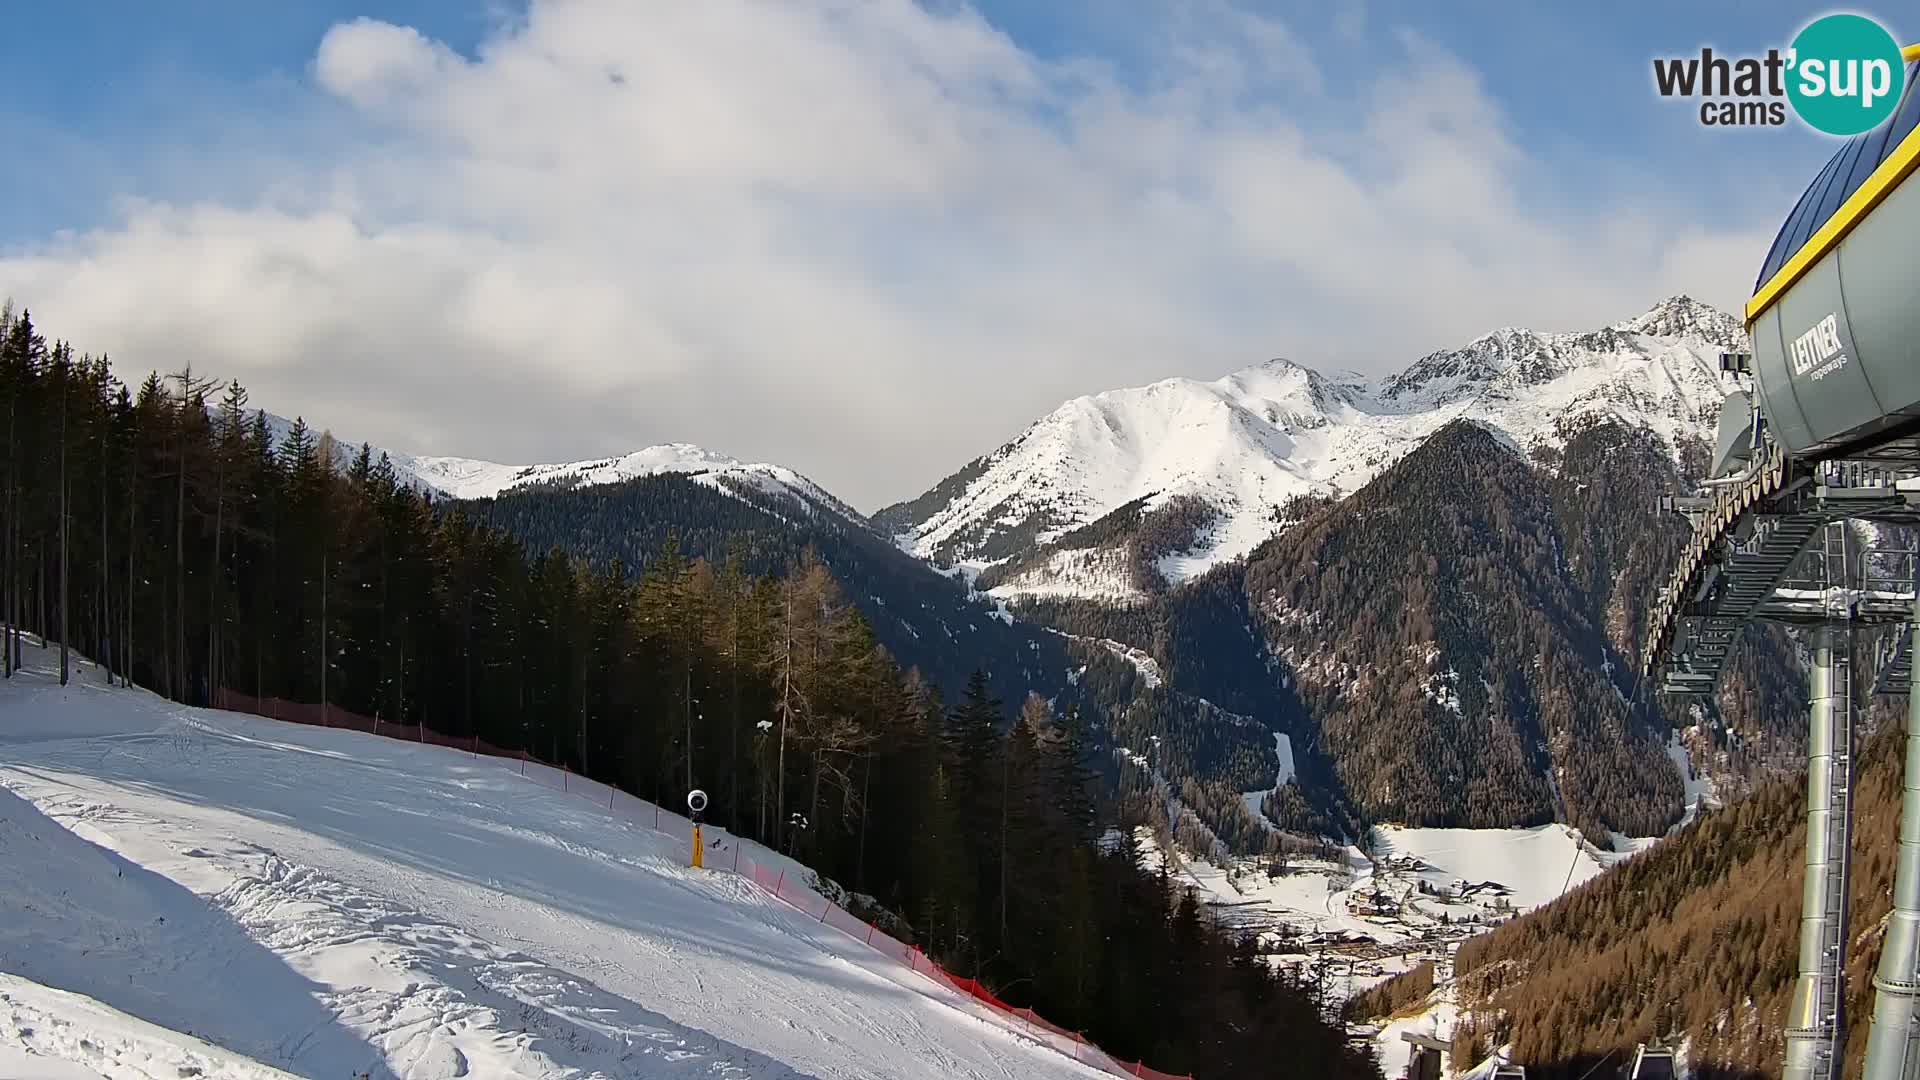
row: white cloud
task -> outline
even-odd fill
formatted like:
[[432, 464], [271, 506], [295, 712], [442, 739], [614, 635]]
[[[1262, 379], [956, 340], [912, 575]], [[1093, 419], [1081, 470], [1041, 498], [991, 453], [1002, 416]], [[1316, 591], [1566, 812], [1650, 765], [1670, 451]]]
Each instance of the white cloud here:
[[404, 102], [406, 98], [458, 73], [464, 65], [460, 58], [444, 45], [431, 41], [414, 29], [363, 18], [333, 27], [323, 38], [314, 65], [314, 74], [322, 88], [361, 107], [371, 109]]
[[1273, 355], [1379, 372], [1499, 324], [1584, 327], [1618, 319], [1677, 289], [1733, 306], [1767, 238], [1691, 228], [1681, 205], [1637, 191], [1569, 213], [1551, 195], [1564, 180], [1520, 146], [1473, 74], [1429, 45], [1405, 38], [1369, 94], [1331, 97], [1310, 49], [1283, 24], [1233, 13], [1171, 26], [1155, 69], [1123, 78], [1095, 63], [1039, 60], [967, 9], [932, 11], [906, 0], [713, 0], [684, 4], [539, 0], [466, 58], [410, 29], [364, 19], [334, 27], [317, 46], [312, 83], [357, 114], [357, 134], [328, 159], [263, 180], [254, 198], [202, 204], [130, 201], [110, 226], [0, 259], [0, 291], [27, 303], [51, 331], [140, 368], [194, 365], [247, 383], [257, 401], [396, 448], [513, 460], [577, 458], [676, 438], [799, 467], [862, 506], [910, 495], [1070, 395], [1180, 373], [1210, 376]]

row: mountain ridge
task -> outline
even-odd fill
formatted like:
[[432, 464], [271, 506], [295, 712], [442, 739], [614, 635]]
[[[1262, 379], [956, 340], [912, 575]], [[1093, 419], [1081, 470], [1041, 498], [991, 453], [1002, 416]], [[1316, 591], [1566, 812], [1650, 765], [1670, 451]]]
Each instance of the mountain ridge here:
[[[812, 512], [826, 512], [871, 532], [874, 528], [865, 516], [799, 471], [772, 463], [750, 463], [692, 443], [674, 442], [650, 445], [623, 455], [564, 462], [515, 465], [458, 456], [416, 455], [405, 451], [368, 445], [373, 457], [385, 456], [399, 481], [438, 497], [466, 501], [490, 499], [515, 492], [605, 486], [663, 474], [677, 474], [727, 495], [767, 497]], [[276, 445], [282, 443], [295, 422], [269, 412], [267, 425]], [[340, 438], [336, 440], [349, 449], [359, 444]]]
[[[1745, 336], [1736, 318], [1683, 295], [1666, 298], [1636, 316], [1582, 332], [1546, 332], [1511, 326], [1491, 330], [1458, 347], [1431, 352], [1379, 380], [1277, 356], [1210, 380], [1177, 377], [1070, 398], [1015, 438], [969, 462], [918, 496], [864, 514], [797, 470], [771, 462], [748, 462], [692, 443], [662, 442], [619, 455], [527, 465], [381, 448], [402, 480], [441, 496], [471, 501], [538, 486], [589, 487], [667, 473], [681, 473], [720, 491], [750, 490], [876, 531], [928, 563], [976, 576], [1019, 556], [1026, 572], [997, 574], [988, 589], [1002, 599], [1049, 595], [1126, 600], [1194, 577], [1215, 565], [1245, 556], [1277, 532], [1283, 507], [1295, 497], [1341, 496], [1356, 490], [1456, 416], [1481, 420], [1520, 449], [1559, 444], [1559, 419], [1603, 413], [1652, 428], [1677, 453], [1678, 440], [1709, 428], [1721, 396], [1713, 352], [1738, 346]], [[1134, 502], [1149, 512], [1184, 496], [1208, 507], [1210, 519], [1142, 581], [1131, 578], [1105, 558], [1053, 549], [1055, 542]], [[283, 438], [290, 422], [274, 416], [274, 435]]]
[[1167, 585], [1189, 579], [1217, 564], [1244, 556], [1277, 531], [1280, 508], [1296, 496], [1342, 496], [1362, 486], [1453, 418], [1479, 419], [1523, 450], [1560, 444], [1562, 421], [1575, 416], [1610, 416], [1654, 430], [1677, 456], [1682, 440], [1706, 431], [1722, 398], [1716, 356], [1745, 338], [1737, 319], [1688, 297], [1674, 295], [1631, 318], [1583, 332], [1547, 333], [1513, 326], [1490, 331], [1459, 347], [1430, 353], [1375, 383], [1346, 372], [1322, 373], [1291, 359], [1271, 359], [1211, 381], [1176, 378], [1071, 399], [919, 497], [879, 510], [872, 518], [922, 559], [981, 573], [1019, 554], [1030, 569], [1019, 575], [999, 574], [990, 591], [1004, 598], [1061, 594], [1122, 600], [1154, 590], [1155, 582], [1100, 578], [1088, 569], [1089, 556], [1058, 553], [1051, 563], [1033, 557], [1066, 535], [1137, 499], [1149, 511], [1178, 496], [1195, 496], [1217, 511], [1216, 520], [1162, 567]]
[[[1662, 719], [1617, 705], [1649, 590], [1676, 525], [1653, 513], [1654, 494], [1672, 490], [1720, 405], [1716, 352], [1739, 342], [1734, 318], [1682, 296], [1597, 330], [1554, 335], [1507, 327], [1424, 357], [1378, 383], [1278, 356], [1211, 381], [1177, 378], [1077, 398], [913, 500], [864, 517], [795, 471], [673, 443], [613, 458], [540, 466], [396, 455], [396, 468], [434, 490], [478, 493], [461, 504], [530, 545], [638, 567], [669, 543], [718, 563], [743, 546], [751, 566], [773, 568], [813, 547], [844, 580], [885, 646], [951, 691], [980, 665], [1009, 704], [1030, 689], [1099, 707], [1117, 753], [1138, 753], [1157, 736], [1187, 803], [1231, 848], [1259, 850], [1270, 827], [1334, 836], [1373, 816], [1475, 826], [1570, 820], [1591, 831], [1657, 832], [1679, 813], [1679, 787], [1666, 760]], [[1394, 582], [1435, 632], [1387, 634], [1400, 644], [1390, 656], [1336, 630], [1365, 610], [1371, 583]], [[1315, 677], [1314, 664], [1334, 659], [1414, 695], [1352, 696]], [[1483, 686], [1475, 673], [1518, 664], [1547, 646], [1569, 653], [1565, 665]], [[1498, 626], [1454, 625], [1430, 602], [1440, 596], [1504, 613]], [[1440, 528], [1381, 529], [1368, 506], [1444, 515]], [[1292, 739], [1298, 782], [1275, 789], [1271, 733]], [[1457, 800], [1443, 792], [1447, 777], [1499, 773], [1499, 787]], [[1588, 755], [1638, 778], [1626, 784], [1568, 764]], [[1444, 731], [1472, 745], [1406, 756]], [[1353, 558], [1327, 562], [1315, 537], [1339, 537]], [[1165, 678], [1147, 678], [1114, 647], [1150, 658]], [[1473, 474], [1494, 503], [1479, 508], [1460, 484]], [[1390, 718], [1398, 736], [1376, 738], [1365, 717]], [[1245, 791], [1274, 789], [1271, 808], [1247, 805]], [[1291, 623], [1275, 602], [1298, 592], [1288, 608], [1314, 626]], [[1544, 624], [1525, 613], [1540, 603], [1556, 614]], [[1405, 462], [1424, 480], [1388, 479]], [[980, 557], [942, 558], [941, 545]], [[1460, 686], [1435, 683], [1458, 667]], [[1210, 708], [1250, 721], [1235, 727]]]

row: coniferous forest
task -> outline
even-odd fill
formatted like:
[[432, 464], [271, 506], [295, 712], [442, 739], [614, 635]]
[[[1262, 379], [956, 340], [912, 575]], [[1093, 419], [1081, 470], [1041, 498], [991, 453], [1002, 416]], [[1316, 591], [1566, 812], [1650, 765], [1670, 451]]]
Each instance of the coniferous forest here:
[[[1691, 1074], [1703, 1080], [1749, 1080], [1778, 1075], [1796, 969], [1806, 822], [1805, 779], [1781, 775], [1721, 810], [1706, 812], [1676, 834], [1553, 902], [1461, 945], [1454, 959], [1454, 998], [1469, 1021], [1454, 1027], [1455, 1050], [1462, 1061], [1509, 1042], [1532, 1078], [1574, 1080], [1609, 1075], [1646, 1039], [1687, 1045]], [[1860, 1076], [1893, 882], [1902, 794], [1901, 724], [1897, 706], [1882, 700], [1869, 713], [1857, 745], [1850, 920], [1856, 930], [1847, 947], [1843, 1075]], [[1351, 1006], [1354, 1016], [1382, 1016], [1426, 996], [1432, 981], [1417, 971], [1376, 988]]]
[[121, 382], [108, 362], [44, 337], [26, 313], [0, 313], [0, 620], [6, 625], [5, 674], [12, 677], [29, 641], [55, 651], [62, 678], [137, 684], [186, 704], [207, 705], [219, 688], [326, 705], [529, 752], [666, 804], [696, 784], [712, 794], [711, 819], [799, 858], [869, 902], [939, 961], [1128, 1058], [1202, 1077], [1280, 1074], [1337, 1078], [1378, 1075], [1327, 1018], [1332, 1008], [1211, 925], [1197, 903], [1141, 869], [1130, 843], [1103, 843], [1114, 805], [1095, 783], [1089, 718], [1036, 697], [1002, 703], [985, 672], [947, 691], [893, 661], [821, 560], [804, 555], [768, 573], [744, 559], [689, 559], [671, 538], [641, 566], [530, 550], [456, 506], [441, 506], [398, 479], [387, 461], [299, 423], [279, 438], [243, 388], [190, 370]]

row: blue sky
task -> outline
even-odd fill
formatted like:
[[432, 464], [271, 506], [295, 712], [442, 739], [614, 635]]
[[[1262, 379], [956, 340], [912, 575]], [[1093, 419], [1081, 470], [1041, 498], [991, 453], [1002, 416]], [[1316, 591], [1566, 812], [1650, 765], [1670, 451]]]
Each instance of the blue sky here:
[[[1499, 324], [1580, 329], [1627, 317], [1674, 290], [1737, 305], [1777, 224], [1833, 144], [1800, 128], [1707, 131], [1687, 104], [1656, 99], [1649, 74], [1653, 56], [1765, 50], [1826, 9], [1728, 0], [1657, 4], [1034, 0], [926, 1], [579, 0], [538, 4], [217, 0], [102, 0], [12, 9], [0, 34], [0, 115], [11, 160], [0, 174], [0, 289], [57, 321], [54, 332], [154, 367], [177, 361], [182, 326], [221, 326], [194, 348], [278, 410], [332, 414], [343, 431], [402, 449], [510, 460], [579, 458], [677, 438], [802, 467], [862, 504], [912, 493], [1071, 395], [1178, 374], [1211, 377], [1272, 355], [1377, 375]], [[912, 453], [871, 454], [886, 440], [912, 442]], [[952, 407], [916, 416], [929, 396]]]
[[85, 5], [31, 4], [11, 9], [0, 42], [0, 119], [9, 131], [42, 146], [43, 167], [6, 169], [0, 176], [0, 247], [36, 241], [55, 228], [87, 228], [105, 218], [117, 196], [197, 195], [208, 190], [208, 176], [184, 175], [178, 159], [240, 140], [298, 156], [300, 132], [275, 131], [275, 116], [317, 108], [307, 71], [320, 38], [333, 23], [365, 14], [433, 27], [435, 34], [470, 49], [492, 18], [484, 10], [450, 3], [406, 2], [368, 6], [313, 0], [188, 0], [174, 5], [132, 0], [102, 0]]
[[[181, 192], [187, 185], [170, 159], [193, 149], [245, 138], [297, 157], [303, 148], [273, 121], [288, 110], [315, 110], [308, 73], [316, 45], [330, 26], [362, 15], [414, 27], [464, 53], [472, 53], [490, 28], [518, 16], [520, 4], [401, 0], [348, 3], [337, 0], [192, 0], [170, 5], [134, 0], [100, 0], [85, 5], [33, 4], [11, 11], [0, 45], [0, 119], [55, 146], [47, 169], [10, 169], [0, 176], [0, 246], [32, 242], [52, 229], [89, 227], [107, 213], [112, 196]], [[1793, 187], [1793, 177], [1817, 172], [1826, 140], [1799, 128], [1712, 133], [1701, 128], [1684, 105], [1656, 100], [1647, 88], [1651, 56], [1686, 53], [1706, 43], [1727, 51], [1757, 51], [1784, 42], [1799, 25], [1830, 9], [1785, 2], [1632, 3], [1628, 4], [1366, 2], [1354, 5], [1265, 1], [1240, 5], [1284, 20], [1307, 40], [1338, 85], [1341, 72], [1367, 72], [1381, 64], [1381, 48], [1397, 30], [1410, 29], [1471, 63], [1527, 145], [1563, 162], [1570, 195], [1594, 177], [1579, 165], [1592, 159], [1623, 160], [1672, 175], [1674, 183], [1710, 187], [1742, 184], [1732, 161], [1686, 162], [1686, 158], [1739, 154], [1764, 175], [1756, 203]], [[973, 6], [1029, 50], [1051, 57], [1097, 56], [1126, 67], [1136, 62], [1160, 15], [1109, 0], [988, 0]], [[1705, 221], [1754, 212], [1747, 198], [1702, 198]], [[1920, 19], [1909, 32], [1881, 5], [1853, 6], [1900, 33], [1920, 36]]]

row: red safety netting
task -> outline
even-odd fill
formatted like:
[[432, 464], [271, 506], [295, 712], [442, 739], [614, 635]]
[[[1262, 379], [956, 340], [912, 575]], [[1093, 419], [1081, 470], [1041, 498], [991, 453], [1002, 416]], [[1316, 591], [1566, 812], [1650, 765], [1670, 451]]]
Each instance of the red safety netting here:
[[976, 979], [951, 975], [917, 948], [896, 939], [831, 902], [781, 868], [763, 866], [749, 855], [737, 854], [744, 844], [735, 842], [735, 862], [739, 872], [776, 897], [794, 906], [806, 915], [841, 930], [916, 972], [961, 993], [966, 994], [1002, 1013], [1058, 1051], [1110, 1074], [1154, 1080], [1192, 1080], [1191, 1075], [1163, 1073], [1138, 1062], [1118, 1062], [1080, 1034], [1053, 1024], [1030, 1009], [1007, 1004]]
[[[1141, 1062], [1124, 1063], [1113, 1058], [1088, 1041], [1083, 1034], [1065, 1029], [1049, 1022], [1029, 1008], [1011, 1006], [998, 998], [983, 984], [974, 979], [954, 976], [941, 972], [943, 978], [957, 989], [1008, 1015], [1035, 1033], [1044, 1033], [1053, 1037], [1055, 1046], [1086, 1064], [1119, 1075], [1157, 1080], [1193, 1080], [1188, 1074], [1171, 1074], [1152, 1069]], [[929, 965], [933, 963], [922, 956], [920, 963]]]
[[[915, 947], [900, 941], [827, 899], [783, 864], [784, 860], [762, 849], [769, 866], [745, 850], [750, 843], [716, 828], [707, 829], [712, 840], [703, 860], [706, 868], [737, 873], [817, 922], [836, 928], [918, 974], [987, 1005], [1057, 1051], [1113, 1075], [1153, 1080], [1192, 1080], [1191, 1075], [1157, 1072], [1140, 1062], [1122, 1063], [1080, 1035], [1051, 1023], [1029, 1009], [1010, 1006], [975, 979], [953, 976]], [[536, 759], [523, 751], [510, 751], [477, 738], [444, 735], [420, 725], [395, 724], [333, 707], [252, 696], [222, 688], [215, 693], [215, 708], [308, 725], [341, 728], [400, 740], [452, 748], [474, 755], [506, 759], [527, 779], [549, 789], [575, 795], [624, 820], [691, 843], [693, 824], [688, 818], [606, 784]]]
[[309, 725], [344, 729], [396, 739], [463, 750], [475, 755], [523, 760], [526, 755], [485, 742], [476, 736], [461, 737], [443, 734], [419, 725], [400, 724], [351, 712], [338, 707], [294, 702], [272, 697], [259, 698], [223, 688], [215, 693], [215, 708], [248, 713], [273, 719]]

